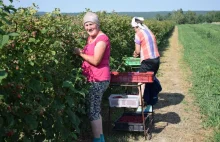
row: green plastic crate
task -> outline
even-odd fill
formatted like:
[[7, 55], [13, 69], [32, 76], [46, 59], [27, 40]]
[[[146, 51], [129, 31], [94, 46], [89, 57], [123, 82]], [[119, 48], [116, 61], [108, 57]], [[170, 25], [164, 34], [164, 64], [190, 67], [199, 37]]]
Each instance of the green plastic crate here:
[[126, 58], [125, 59], [125, 64], [131, 66], [139, 66], [140, 64], [140, 58], [128, 57]]

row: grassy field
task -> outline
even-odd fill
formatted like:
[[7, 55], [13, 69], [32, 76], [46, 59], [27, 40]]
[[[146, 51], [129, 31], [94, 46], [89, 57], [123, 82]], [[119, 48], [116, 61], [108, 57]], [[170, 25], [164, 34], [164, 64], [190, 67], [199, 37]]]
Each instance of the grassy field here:
[[220, 81], [220, 25], [212, 24], [199, 24], [195, 25], [182, 25], [178, 26], [179, 32], [179, 39], [184, 47], [184, 59], [189, 65], [192, 72], [192, 78], [191, 78], [193, 85], [191, 91], [196, 97], [202, 112], [204, 115], [204, 126], [209, 126], [213, 127], [215, 131], [215, 135], [213, 137], [214, 141], [219, 142], [220, 140]]

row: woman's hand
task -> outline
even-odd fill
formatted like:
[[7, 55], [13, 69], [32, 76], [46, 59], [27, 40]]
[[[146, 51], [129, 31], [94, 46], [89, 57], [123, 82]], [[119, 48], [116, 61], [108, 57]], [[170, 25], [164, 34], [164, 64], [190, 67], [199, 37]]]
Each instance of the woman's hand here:
[[83, 51], [83, 50], [79, 48], [74, 48], [73, 51], [73, 53], [78, 55], [84, 52]]

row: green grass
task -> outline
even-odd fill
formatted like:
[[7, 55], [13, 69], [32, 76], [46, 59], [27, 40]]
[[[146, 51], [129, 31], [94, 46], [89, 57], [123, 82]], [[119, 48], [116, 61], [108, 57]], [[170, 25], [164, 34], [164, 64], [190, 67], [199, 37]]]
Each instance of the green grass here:
[[191, 89], [192, 92], [196, 97], [202, 112], [208, 118], [204, 120], [205, 126], [209, 126], [213, 127], [216, 132], [213, 137], [215, 142], [219, 141], [220, 135], [220, 76], [220, 25], [208, 24], [197, 24], [195, 25], [182, 25], [178, 26], [179, 32], [179, 39], [181, 43], [184, 47], [184, 59], [189, 65], [192, 72], [192, 78], [193, 86]]

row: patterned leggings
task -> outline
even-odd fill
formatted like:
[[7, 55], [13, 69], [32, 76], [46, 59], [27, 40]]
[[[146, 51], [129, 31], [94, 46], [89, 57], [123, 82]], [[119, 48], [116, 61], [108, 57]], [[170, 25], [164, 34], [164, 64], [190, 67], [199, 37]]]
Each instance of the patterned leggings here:
[[109, 85], [109, 81], [102, 81], [100, 82], [92, 82], [90, 87], [88, 97], [85, 98], [87, 98], [86, 103], [87, 101], [87, 110], [88, 116], [90, 121], [96, 120], [100, 118], [101, 106], [102, 97], [104, 93], [108, 87]]

